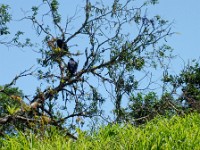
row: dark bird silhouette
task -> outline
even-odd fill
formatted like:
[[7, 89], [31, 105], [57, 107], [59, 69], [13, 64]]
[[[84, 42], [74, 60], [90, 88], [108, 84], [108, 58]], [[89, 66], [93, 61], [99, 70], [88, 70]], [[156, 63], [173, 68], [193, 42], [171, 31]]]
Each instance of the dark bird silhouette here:
[[67, 68], [71, 75], [75, 75], [76, 71], [77, 73], [78, 63], [76, 61], [75, 62], [73, 58], [69, 58], [71, 59], [69, 60]]
[[67, 44], [63, 41], [65, 40], [57, 39], [57, 41], [56, 42], [58, 47], [66, 51], [68, 50]]

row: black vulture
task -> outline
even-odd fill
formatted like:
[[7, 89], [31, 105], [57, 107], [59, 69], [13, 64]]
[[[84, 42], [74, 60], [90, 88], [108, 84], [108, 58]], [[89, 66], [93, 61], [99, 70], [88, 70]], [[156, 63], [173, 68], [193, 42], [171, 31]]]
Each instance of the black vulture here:
[[57, 39], [56, 43], [57, 41], [57, 46], [62, 49], [66, 51], [68, 50], [67, 44], [63, 41], [65, 40]]
[[78, 63], [76, 61], [75, 62], [73, 58], [69, 58], [71, 59], [69, 60], [67, 68], [71, 75], [75, 75], [76, 71], [77, 73]]

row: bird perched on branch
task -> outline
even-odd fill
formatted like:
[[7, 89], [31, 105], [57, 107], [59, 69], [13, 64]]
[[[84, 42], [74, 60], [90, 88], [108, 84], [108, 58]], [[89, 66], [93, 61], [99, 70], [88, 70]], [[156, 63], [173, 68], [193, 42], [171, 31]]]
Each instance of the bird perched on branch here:
[[62, 59], [62, 57], [67, 56], [71, 55], [70, 54], [68, 50], [68, 47], [65, 41], [63, 40], [65, 39], [54, 38], [53, 36], [53, 38], [48, 41], [47, 40], [48, 47], [49, 47], [51, 51], [48, 53], [47, 54], [45, 60], [43, 60], [43, 65], [47, 66], [45, 65], [47, 65], [49, 61], [54, 61], [59, 63]]
[[52, 49], [50, 50], [53, 50], [55, 52], [62, 52], [63, 51], [68, 52], [68, 47], [64, 40], [62, 39], [57, 38], [53, 38], [47, 42], [49, 47]]
[[71, 75], [75, 75], [77, 71], [78, 65], [78, 64], [73, 58], [69, 58], [71, 59], [69, 60], [67, 68]]
[[63, 50], [65, 51], [69, 51], [68, 50], [67, 44], [63, 41], [65, 40], [58, 39], [56, 40], [57, 46], [58, 47]]

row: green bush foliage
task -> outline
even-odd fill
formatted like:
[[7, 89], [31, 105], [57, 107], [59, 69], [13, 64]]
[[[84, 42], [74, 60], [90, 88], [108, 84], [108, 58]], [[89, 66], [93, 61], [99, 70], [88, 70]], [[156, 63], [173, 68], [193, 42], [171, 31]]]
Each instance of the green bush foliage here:
[[183, 149], [189, 149], [187, 150], [195, 149], [199, 149], [200, 143], [200, 138], [199, 134], [200, 128], [200, 114], [195, 113], [184, 116], [175, 116], [171, 118], [162, 117], [160, 116], [152, 120], [145, 125], [142, 125], [138, 127], [129, 124], [121, 125], [115, 124], [102, 127], [97, 131], [90, 133], [85, 131], [77, 130], [78, 136], [78, 140], [75, 141], [65, 137], [54, 129], [50, 134], [46, 134], [42, 137], [28, 133], [19, 134], [15, 136], [8, 136], [1, 140], [1, 149], [6, 149], [13, 150], [24, 149], [57, 150], [67, 149], [78, 150], [92, 149], [96, 150], [109, 149], [117, 149], [115, 150], [123, 149], [140, 149], [138, 150], [147, 149]]

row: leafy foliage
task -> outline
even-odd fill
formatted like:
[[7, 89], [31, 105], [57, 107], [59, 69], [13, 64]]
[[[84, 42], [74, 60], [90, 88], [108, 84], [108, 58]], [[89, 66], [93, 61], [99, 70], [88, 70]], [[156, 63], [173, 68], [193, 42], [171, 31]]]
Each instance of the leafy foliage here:
[[192, 63], [188, 63], [179, 75], [174, 75], [176, 76], [170, 75], [168, 75], [166, 76], [164, 81], [170, 84], [174, 92], [175, 91], [181, 90], [180, 94], [176, 93], [173, 95], [178, 95], [178, 97], [177, 99], [182, 105], [186, 110], [186, 111], [190, 110], [191, 111], [200, 111], [199, 107], [200, 105], [199, 98], [200, 100], [200, 68], [199, 63], [197, 60], [193, 60]]
[[9, 6], [7, 5], [1, 4], [0, 7], [0, 36], [5, 35], [10, 33], [8, 27], [7, 28], [7, 23], [9, 23], [11, 19], [11, 16], [8, 12]]
[[171, 119], [163, 117], [157, 117], [143, 126], [138, 127], [134, 127], [131, 125], [125, 124], [127, 125], [122, 126], [115, 124], [106, 126], [101, 128], [95, 132], [91, 133], [86, 132], [78, 131], [78, 140], [76, 141], [71, 140], [65, 137], [54, 129], [53, 129], [41, 139], [35, 135], [30, 133], [22, 133], [16, 136], [7, 136], [6, 139], [1, 139], [1, 149], [8, 149], [12, 150], [19, 149], [47, 149], [51, 150], [56, 149], [92, 149], [96, 150], [107, 149], [189, 149], [198, 149], [200, 145], [199, 144], [200, 114], [194, 113], [193, 114], [187, 115], [183, 117], [173, 116]]
[[18, 128], [20, 128], [22, 127], [19, 121], [16, 122], [15, 120], [10, 124], [11, 123], [6, 123], [6, 120], [5, 122], [3, 121], [9, 118], [9, 116], [15, 115], [19, 113], [23, 104], [22, 99], [23, 96], [21, 91], [17, 88], [14, 88], [0, 87], [0, 117], [5, 117], [4, 119], [0, 119], [0, 121], [3, 125], [0, 128], [1, 135], [4, 135], [6, 133], [13, 133], [14, 130], [15, 132], [15, 128], [12, 124], [12, 123], [16, 125], [14, 126], [18, 126]]

